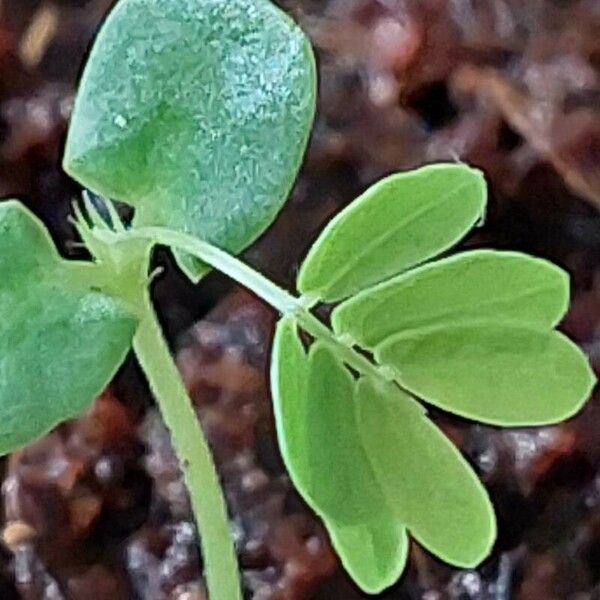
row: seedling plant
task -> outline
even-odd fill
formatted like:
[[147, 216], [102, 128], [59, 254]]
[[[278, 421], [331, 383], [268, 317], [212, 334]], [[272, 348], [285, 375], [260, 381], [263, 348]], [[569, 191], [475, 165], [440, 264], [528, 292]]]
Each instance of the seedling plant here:
[[[72, 220], [92, 260], [66, 260], [59, 255], [42, 223], [17, 200], [0, 203], [0, 298], [4, 313], [0, 343], [0, 452], [12, 452], [80, 413], [107, 384], [133, 346], [173, 439], [198, 525], [210, 600], [239, 600], [241, 588], [225, 503], [207, 443], [157, 321], [150, 294], [152, 249], [159, 245], [171, 248], [181, 269], [196, 283], [213, 268], [221, 271], [274, 307], [280, 315], [273, 343], [270, 377], [279, 445], [291, 479], [308, 505], [320, 516], [347, 572], [364, 591], [376, 593], [396, 582], [405, 567], [409, 536], [442, 560], [460, 567], [474, 567], [488, 555], [496, 537], [496, 520], [487, 492], [466, 460], [428, 416], [427, 406], [498, 427], [556, 423], [578, 412], [596, 380], [581, 350], [555, 329], [569, 306], [569, 279], [563, 270], [543, 260], [515, 252], [472, 250], [448, 256], [444, 254], [485, 217], [486, 185], [482, 172], [461, 164], [439, 164], [389, 176], [371, 187], [330, 222], [312, 246], [299, 270], [295, 294], [283, 289], [235, 257], [271, 224], [291, 189], [307, 143], [315, 107], [315, 65], [310, 44], [297, 26], [268, 0], [120, 0], [99, 33], [82, 77], [66, 142], [64, 169], [98, 197], [74, 204]], [[114, 200], [134, 208], [133, 220], [124, 224]], [[331, 304], [331, 319], [323, 320], [314, 309]]]

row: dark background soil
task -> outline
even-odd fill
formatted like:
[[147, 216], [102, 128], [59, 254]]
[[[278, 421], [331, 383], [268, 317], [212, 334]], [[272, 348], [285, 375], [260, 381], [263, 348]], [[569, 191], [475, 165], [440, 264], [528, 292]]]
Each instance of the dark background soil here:
[[[487, 223], [466, 244], [523, 250], [553, 259], [573, 273], [574, 302], [562, 328], [584, 347], [600, 370], [600, 4], [599, 0], [284, 0], [284, 7], [302, 23], [318, 49], [320, 98], [317, 123], [305, 164], [290, 202], [267, 234], [246, 253], [246, 259], [282, 284], [290, 285], [299, 259], [326, 219], [382, 174], [432, 161], [460, 158], [486, 170], [492, 192]], [[130, 359], [112, 385], [88, 413], [6, 460], [1, 471], [5, 543], [0, 549], [0, 600], [205, 600], [202, 572], [185, 492], [164, 429], [135, 363]], [[253, 600], [354, 600], [363, 598], [340, 569], [321, 525], [294, 493], [277, 453], [266, 380], [266, 365], [274, 315], [267, 307], [215, 274], [193, 288], [171, 266], [156, 286], [157, 304], [212, 446], [226, 487], [247, 593]], [[557, 427], [500, 431], [435, 413], [436, 420], [470, 458], [493, 495], [500, 521], [500, 534], [493, 556], [475, 572], [450, 569], [413, 544], [408, 572], [382, 599], [600, 600], [600, 403], [595, 396], [579, 417]], [[73, 233], [64, 218], [80, 189], [60, 170], [60, 155], [78, 73], [96, 29], [112, 3], [108, 0], [0, 0], [0, 196], [18, 196], [45, 220], [65, 254], [72, 254]], [[158, 255], [157, 262], [171, 264], [167, 255]]]

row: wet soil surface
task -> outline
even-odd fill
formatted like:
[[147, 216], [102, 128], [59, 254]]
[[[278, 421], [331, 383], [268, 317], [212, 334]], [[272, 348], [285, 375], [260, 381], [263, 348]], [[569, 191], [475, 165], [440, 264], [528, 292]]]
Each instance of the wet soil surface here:
[[[283, 5], [311, 35], [319, 58], [320, 96], [317, 122], [306, 161], [290, 202], [267, 234], [246, 253], [246, 259], [283, 285], [290, 285], [300, 258], [327, 218], [383, 174], [428, 162], [460, 158], [486, 170], [492, 195], [486, 225], [467, 241], [467, 245], [518, 249], [551, 258], [572, 272], [574, 302], [562, 328], [585, 348], [600, 371], [600, 5], [597, 0], [284, 0]], [[130, 358], [111, 386], [85, 415], [4, 461], [1, 473], [5, 544], [0, 549], [0, 599], [5, 600], [207, 600], [187, 498], [167, 435], [135, 363]], [[357, 600], [363, 597], [342, 572], [321, 525], [294, 492], [277, 451], [265, 371], [275, 315], [267, 306], [215, 274], [195, 288], [178, 275], [165, 254], [156, 259], [169, 268], [156, 285], [157, 303], [180, 366], [212, 446], [225, 487], [249, 600]], [[493, 556], [476, 571], [460, 571], [444, 566], [414, 544], [406, 576], [380, 598], [438, 600], [600, 600], [600, 401], [594, 396], [580, 416], [558, 427], [499, 431], [435, 412], [436, 421], [469, 457], [490, 490], [498, 511], [500, 534]], [[80, 189], [60, 170], [60, 155], [78, 74], [94, 32], [113, 2], [109, 0], [0, 0], [0, 196], [18, 196], [46, 221], [64, 254], [72, 254], [73, 233], [64, 218]]]

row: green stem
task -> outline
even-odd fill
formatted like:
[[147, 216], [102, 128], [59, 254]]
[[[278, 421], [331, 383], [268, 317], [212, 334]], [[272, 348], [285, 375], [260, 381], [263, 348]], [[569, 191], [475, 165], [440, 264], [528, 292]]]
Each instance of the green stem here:
[[187, 234], [161, 227], [146, 227], [132, 230], [123, 236], [123, 240], [133, 237], [140, 237], [171, 248], [181, 250], [196, 257], [238, 282], [284, 314], [296, 313], [304, 307], [303, 302], [286, 291], [261, 274], [230, 254], [208, 243]]
[[152, 240], [159, 244], [178, 249], [194, 256], [230, 277], [257, 295], [284, 315], [293, 315], [301, 327], [314, 338], [319, 339], [334, 349], [335, 353], [348, 365], [363, 374], [391, 380], [387, 372], [374, 364], [350, 345], [341, 340], [321, 321], [310, 312], [309, 307], [312, 303], [306, 298], [297, 298], [232, 255], [208, 243], [186, 234], [160, 227], [150, 227], [131, 230], [126, 236], [137, 236]]
[[303, 309], [295, 314], [296, 319], [299, 325], [308, 333], [313, 337], [320, 340], [330, 347], [341, 360], [362, 374], [372, 376], [377, 379], [382, 377], [388, 381], [390, 378], [385, 370], [376, 366], [363, 355], [358, 353], [353, 347], [346, 344], [339, 339], [335, 335], [327, 326], [308, 311]]
[[182, 469], [191, 500], [192, 507], [200, 533], [201, 545], [210, 600], [242, 600], [237, 560], [224, 498], [208, 445], [179, 373], [173, 361], [149, 298], [148, 298], [141, 323], [134, 339], [134, 348], [171, 435], [174, 448]]

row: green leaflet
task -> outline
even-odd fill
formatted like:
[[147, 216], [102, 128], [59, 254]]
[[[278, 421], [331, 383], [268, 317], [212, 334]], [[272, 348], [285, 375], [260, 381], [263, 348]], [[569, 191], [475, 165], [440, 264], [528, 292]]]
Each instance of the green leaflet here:
[[363, 377], [358, 386], [358, 419], [362, 440], [380, 485], [396, 515], [407, 527], [409, 533], [431, 552], [445, 561], [461, 567], [474, 567], [488, 555], [495, 540], [496, 530], [494, 511], [486, 491], [471, 468], [454, 446], [426, 416], [419, 404], [391, 383], [381, 387]]
[[519, 324], [490, 321], [481, 321], [430, 327], [394, 335], [375, 350], [377, 360], [394, 368], [398, 381], [408, 390], [430, 403], [461, 416], [496, 425], [515, 426], [550, 424], [566, 419], [579, 411], [595, 383], [595, 377], [584, 355], [577, 346], [560, 333]]
[[306, 353], [299, 337], [295, 321], [290, 317], [284, 317], [277, 324], [272, 346], [270, 381], [279, 448], [295, 486], [304, 497], [310, 497], [310, 463], [308, 453], [304, 451], [304, 444], [307, 438], [308, 419], [306, 415], [308, 375], [308, 362]]
[[406, 528], [387, 514], [382, 515], [374, 514], [371, 520], [365, 524], [349, 525], [339, 525], [335, 520], [323, 517], [333, 545], [345, 569], [366, 593], [377, 594], [394, 584], [404, 570], [408, 556], [409, 543]]
[[[292, 321], [284, 318], [278, 325], [274, 344], [273, 367], [273, 392], [280, 445], [296, 485], [310, 504], [321, 513], [335, 517], [339, 523], [359, 523], [371, 517], [380, 500], [359, 440], [353, 413], [354, 382], [350, 373], [322, 342], [314, 342], [307, 357]], [[356, 480], [365, 481], [365, 486], [357, 485]]]
[[60, 258], [44, 226], [17, 201], [0, 203], [0, 304], [3, 314], [0, 325], [0, 453], [4, 454], [37, 438], [59, 423], [79, 414], [106, 385], [112, 377], [127, 353], [136, 327], [136, 321], [122, 303], [106, 295], [95, 291], [83, 284], [95, 270], [94, 264], [69, 262]]
[[[121, 0], [108, 18], [93, 46], [77, 95], [65, 151], [64, 168], [85, 186], [107, 197], [130, 203], [136, 210], [136, 225], [161, 225], [187, 232], [236, 254], [268, 227], [289, 193], [302, 158], [312, 122], [315, 102], [315, 68], [311, 46], [299, 28], [268, 0]], [[187, 259], [180, 264], [196, 279], [209, 268]]]
[[362, 448], [356, 424], [354, 406], [355, 384], [349, 372], [321, 342], [315, 342], [307, 357], [292, 318], [286, 317], [278, 323], [273, 348], [271, 381], [278, 438], [286, 466], [295, 485], [305, 500], [324, 520], [345, 566], [358, 584], [366, 591], [377, 592], [390, 585], [399, 577], [404, 565], [406, 554], [406, 540], [403, 528], [391, 515]]
[[331, 221], [313, 245], [300, 269], [297, 285], [300, 292], [327, 302], [338, 301], [401, 272], [442, 252], [458, 242], [483, 215], [486, 201], [486, 187], [482, 172], [460, 164], [436, 164], [405, 173], [395, 174], [375, 184]]
[[513, 320], [536, 326], [552, 328], [558, 323], [568, 308], [569, 298], [569, 278], [563, 270], [549, 262], [520, 253], [478, 250], [463, 253], [419, 267], [363, 292], [336, 307], [332, 315], [332, 325], [337, 334], [350, 334], [356, 342], [368, 348], [373, 348], [395, 333], [437, 324], [447, 325], [468, 319]]
[[[316, 340], [310, 347], [307, 398], [305, 405], [304, 417], [307, 421], [306, 436], [304, 452], [309, 454], [311, 476], [310, 494], [314, 497], [325, 514], [335, 515], [336, 521], [342, 524], [362, 523], [384, 510], [380, 494], [362, 447], [357, 428], [354, 407], [354, 381], [350, 372], [324, 343]], [[335, 483], [331, 478], [335, 473]]]

